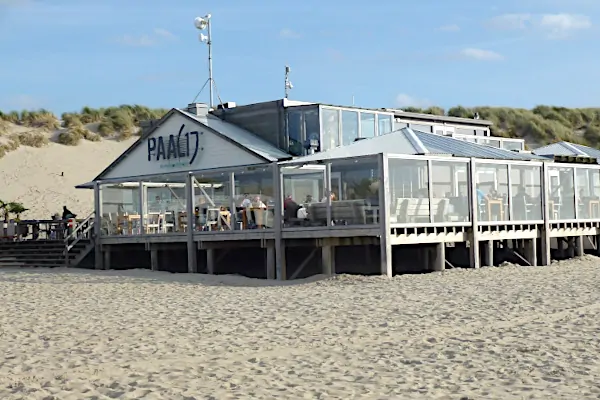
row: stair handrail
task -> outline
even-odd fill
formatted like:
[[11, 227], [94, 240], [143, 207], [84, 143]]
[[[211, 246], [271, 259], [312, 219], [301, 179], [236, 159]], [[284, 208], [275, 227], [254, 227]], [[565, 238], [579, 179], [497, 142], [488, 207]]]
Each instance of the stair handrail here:
[[93, 229], [95, 223], [94, 218], [95, 213], [93, 212], [86, 217], [83, 221], [77, 224], [77, 225], [70, 234], [66, 236], [64, 240], [65, 244], [65, 255], [67, 255], [70, 250], [89, 232]]

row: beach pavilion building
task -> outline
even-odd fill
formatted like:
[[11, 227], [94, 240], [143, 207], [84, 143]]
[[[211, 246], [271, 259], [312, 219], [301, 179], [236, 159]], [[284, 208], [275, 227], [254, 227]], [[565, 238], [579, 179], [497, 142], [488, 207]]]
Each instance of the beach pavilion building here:
[[353, 273], [393, 275], [399, 273], [500, 264], [503, 260], [532, 265], [548, 265], [552, 258], [583, 254], [584, 249], [597, 249], [600, 224], [600, 169], [594, 156], [553, 156], [552, 151], [528, 153], [522, 140], [490, 136], [490, 121], [418, 114], [391, 109], [364, 109], [284, 100], [241, 106], [226, 102], [215, 111], [195, 102], [184, 109], [173, 109], [160, 120], [147, 123], [140, 138], [91, 182], [77, 186], [95, 191], [93, 251], [88, 255], [98, 269], [146, 267], [177, 272], [236, 273], [258, 277], [290, 279], [316, 274]]

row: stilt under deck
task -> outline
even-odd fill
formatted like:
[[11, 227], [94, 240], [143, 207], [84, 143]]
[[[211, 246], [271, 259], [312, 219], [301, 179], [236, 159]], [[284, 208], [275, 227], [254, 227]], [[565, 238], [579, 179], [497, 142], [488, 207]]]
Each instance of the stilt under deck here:
[[[358, 228], [282, 229], [280, 266], [277, 265], [275, 231], [206, 232], [193, 234], [195, 264], [188, 266], [187, 234], [148, 235], [103, 237], [99, 242], [102, 256], [96, 263], [96, 268], [147, 268], [158, 271], [222, 274], [234, 273], [260, 278], [285, 280], [301, 278], [316, 274], [332, 275], [337, 273], [386, 274], [382, 260], [383, 253], [379, 226], [357, 227]], [[533, 266], [549, 265], [551, 259], [561, 259], [583, 255], [585, 251], [600, 255], [600, 221], [590, 222], [551, 223], [549, 232], [545, 232], [543, 223], [521, 224], [482, 224], [474, 231], [472, 225], [413, 227], [392, 227], [388, 239], [390, 254], [391, 274], [442, 271], [448, 268], [494, 266], [507, 262]]]

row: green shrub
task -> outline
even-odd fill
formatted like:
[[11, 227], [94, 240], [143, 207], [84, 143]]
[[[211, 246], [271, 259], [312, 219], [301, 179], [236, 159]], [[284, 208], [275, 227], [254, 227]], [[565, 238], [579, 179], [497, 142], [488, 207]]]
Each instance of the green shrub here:
[[83, 136], [80, 131], [71, 129], [68, 130], [64, 132], [61, 132], [58, 136], [58, 143], [65, 145], [74, 146], [78, 145], [83, 138]]
[[98, 129], [99, 134], [104, 137], [108, 137], [114, 134], [115, 130], [110, 120], [105, 120], [99, 124]]
[[44, 133], [38, 132], [24, 132], [20, 133], [15, 133], [10, 136], [13, 142], [22, 145], [32, 147], [40, 148], [45, 146], [49, 143], [49, 139]]

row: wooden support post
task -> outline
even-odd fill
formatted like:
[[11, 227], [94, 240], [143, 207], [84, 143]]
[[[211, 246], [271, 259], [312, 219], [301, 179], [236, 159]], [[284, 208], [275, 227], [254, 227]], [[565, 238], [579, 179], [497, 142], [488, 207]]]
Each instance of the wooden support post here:
[[154, 271], [159, 271], [159, 266], [158, 249], [154, 246], [150, 245], [152, 246], [150, 250], [150, 256], [151, 270]]
[[95, 264], [95, 269], [100, 270], [104, 269], [103, 264], [103, 254], [101, 242], [101, 238], [102, 232], [101, 228], [102, 222], [102, 203], [101, 199], [102, 193], [100, 182], [94, 182], [94, 205], [95, 209], [93, 233], [94, 233], [93, 239], [95, 248], [94, 250]]
[[111, 250], [110, 246], [106, 245], [104, 245], [103, 247], [102, 245], [103, 255], [103, 269], [108, 271], [111, 267]]
[[549, 186], [548, 163], [544, 162], [542, 166], [541, 188], [542, 216], [544, 221], [540, 233], [541, 248], [540, 265], [547, 266], [551, 264], [551, 246], [550, 227], [549, 190], [550, 186]]
[[537, 252], [536, 239], [528, 239], [530, 240], [525, 240], [524, 247], [524, 253], [525, 257], [531, 266], [537, 266]]
[[381, 183], [379, 193], [379, 216], [380, 218], [379, 223], [381, 231], [380, 234], [380, 273], [390, 278], [393, 276], [392, 251], [392, 247], [390, 237], [390, 217], [389, 213], [391, 201], [391, 197], [389, 181], [389, 166], [387, 154], [380, 154], [379, 159], [379, 177]]
[[211, 275], [215, 273], [215, 249], [209, 248], [211, 249], [206, 249], [207, 269], [207, 273]]
[[570, 258], [574, 258], [575, 256], [575, 238], [573, 237], [568, 237], [568, 247], [567, 245], [568, 257]]
[[600, 255], [600, 235], [596, 235], [596, 255]]
[[564, 241], [563, 243], [564, 238], [560, 237], [558, 237], [556, 238], [557, 244], [557, 253], [559, 256], [560, 257], [564, 257]]
[[487, 241], [486, 252], [486, 266], [494, 266], [494, 246], [495, 244], [493, 240], [489, 240]]
[[470, 249], [470, 266], [473, 268], [480, 268], [479, 235], [479, 205], [476, 184], [476, 162], [474, 158], [471, 158], [469, 166], [469, 182], [470, 186], [469, 195], [469, 202], [471, 213], [471, 217], [472, 227], [469, 239]]
[[275, 253], [275, 248], [273, 245], [269, 245], [266, 249], [267, 267], [267, 279], [275, 279], [276, 277]]
[[195, 208], [194, 199], [194, 185], [195, 177], [190, 172], [186, 178], [186, 201], [187, 229], [186, 233], [187, 255], [187, 261], [188, 273], [197, 273], [197, 247], [193, 236], [195, 227], [194, 206]]
[[437, 243], [436, 246], [433, 261], [433, 271], [441, 271], [445, 270], [445, 263], [446, 265], [445, 256], [445, 243]]
[[273, 196], [274, 202], [274, 238], [276, 279], [281, 280], [287, 280], [285, 241], [282, 236], [283, 218], [283, 203], [284, 199], [283, 190], [283, 176], [277, 163], [271, 164], [274, 194]]
[[330, 245], [326, 245], [321, 247], [322, 263], [322, 274], [327, 275], [325, 276], [330, 276], [335, 274], [335, 247]]
[[584, 236], [577, 236], [574, 241], [575, 243], [575, 256], [580, 257], [584, 255]]

